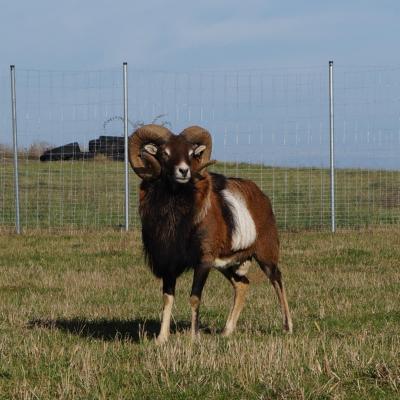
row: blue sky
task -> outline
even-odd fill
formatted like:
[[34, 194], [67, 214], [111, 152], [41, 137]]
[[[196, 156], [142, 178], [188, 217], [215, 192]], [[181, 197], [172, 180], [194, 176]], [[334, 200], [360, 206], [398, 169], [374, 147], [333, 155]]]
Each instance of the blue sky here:
[[258, 68], [297, 65], [304, 66], [325, 65], [329, 58], [342, 65], [400, 65], [398, 42], [400, 35], [400, 2], [392, 0], [368, 1], [322, 1], [236, 0], [173, 1], [148, 0], [142, 1], [113, 0], [57, 1], [46, 0], [24, 1], [18, 0], [8, 1], [0, 0], [0, 67], [4, 68], [11, 64], [26, 68], [61, 69], [96, 69], [116, 66], [126, 59], [134, 67], [171, 70], [189, 70], [201, 68]]
[[[56, 145], [78, 140], [83, 146], [100, 134], [121, 134], [121, 124], [117, 122], [103, 130], [104, 121], [121, 115], [121, 65], [124, 60], [129, 63], [130, 101], [129, 117], [134, 121], [150, 122], [156, 115], [165, 114], [175, 131], [191, 124], [203, 124], [214, 133], [216, 157], [232, 160], [253, 160], [256, 152], [259, 161], [281, 165], [326, 165], [328, 158], [329, 122], [327, 112], [327, 67], [329, 59], [335, 62], [335, 98], [338, 165], [399, 168], [400, 134], [400, 0], [331, 1], [225, 0], [183, 1], [71, 0], [62, 2], [52, 0], [0, 1], [0, 143], [10, 143], [9, 64], [16, 64], [19, 138], [24, 147], [40, 140]], [[64, 71], [81, 71], [79, 75], [64, 75]], [[148, 71], [167, 71], [160, 75]], [[203, 75], [206, 70], [217, 75]], [[168, 71], [176, 71], [179, 75], [170, 75]], [[94, 71], [88, 76], [82, 71]], [[226, 139], [223, 132], [231, 135]]]

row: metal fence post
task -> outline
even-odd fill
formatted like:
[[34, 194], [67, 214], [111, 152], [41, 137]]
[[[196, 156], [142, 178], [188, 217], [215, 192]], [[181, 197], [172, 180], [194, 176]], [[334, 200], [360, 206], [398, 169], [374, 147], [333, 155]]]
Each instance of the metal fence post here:
[[125, 177], [125, 186], [124, 184], [125, 190], [125, 231], [129, 231], [129, 177], [128, 154], [128, 99], [127, 76], [127, 62], [123, 62], [123, 89], [124, 111], [124, 155]]
[[18, 154], [17, 131], [17, 126], [16, 103], [16, 95], [15, 72], [15, 66], [10, 64], [11, 89], [12, 118], [13, 145], [14, 161], [14, 180], [15, 202], [15, 219], [16, 233], [20, 235], [20, 218], [19, 195], [19, 185], [18, 162]]
[[331, 210], [331, 230], [333, 234], [336, 230], [335, 209], [335, 176], [334, 153], [334, 105], [333, 82], [333, 61], [329, 61], [329, 111], [330, 133], [330, 188]]

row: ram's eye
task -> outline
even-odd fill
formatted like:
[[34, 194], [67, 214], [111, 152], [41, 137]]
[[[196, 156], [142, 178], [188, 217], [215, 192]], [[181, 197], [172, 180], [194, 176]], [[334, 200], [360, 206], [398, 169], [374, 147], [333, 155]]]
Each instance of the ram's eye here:
[[201, 157], [206, 148], [206, 146], [204, 145], [200, 145], [196, 147], [194, 151], [194, 156], [197, 157]]
[[154, 144], [150, 143], [144, 146], [145, 151], [149, 153], [149, 154], [156, 155], [157, 151], [157, 147]]
[[170, 155], [170, 152], [168, 148], [166, 148], [165, 150], [164, 148], [163, 154], [167, 159]]
[[191, 157], [193, 156], [193, 149], [189, 150], [188, 154], [190, 158]]

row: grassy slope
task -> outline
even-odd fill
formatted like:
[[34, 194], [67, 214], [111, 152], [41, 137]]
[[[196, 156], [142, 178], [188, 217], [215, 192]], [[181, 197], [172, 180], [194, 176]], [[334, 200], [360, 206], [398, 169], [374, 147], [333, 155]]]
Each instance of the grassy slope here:
[[[123, 163], [110, 161], [60, 162], [42, 163], [30, 160], [20, 162], [20, 187], [21, 223], [23, 227], [34, 228], [59, 227], [90, 227], [117, 226], [124, 223]], [[252, 179], [271, 197], [277, 217], [279, 226], [283, 229], [301, 229], [330, 228], [329, 172], [325, 169], [301, 168], [274, 168], [248, 164], [220, 163], [215, 167], [215, 171], [224, 173], [229, 176], [239, 176]], [[400, 171], [336, 170], [336, 203], [337, 223], [339, 227], [349, 227], [382, 224], [400, 224]], [[0, 225], [14, 226], [14, 198], [12, 164], [11, 160], [2, 159], [0, 154]], [[136, 211], [138, 179], [132, 172], [131, 177], [131, 224], [138, 226]]]
[[250, 274], [252, 284], [248, 301], [239, 323], [237, 335], [227, 340], [218, 336], [228, 312], [232, 293], [229, 285], [217, 271], [212, 273], [205, 289], [201, 318], [203, 328], [200, 342], [191, 344], [187, 331], [189, 319], [188, 291], [192, 274], [185, 274], [178, 282], [177, 301], [174, 311], [174, 333], [166, 346], [156, 347], [152, 339], [159, 326], [161, 299], [159, 283], [144, 266], [137, 233], [127, 235], [109, 231], [54, 235], [34, 231], [22, 237], [0, 234], [0, 398], [78, 399], [149, 398], [185, 399], [190, 398], [216, 399], [231, 398], [256, 399], [264, 398], [291, 399], [398, 399], [400, 389], [400, 295], [400, 229], [357, 232], [342, 231], [334, 236], [327, 233], [282, 234], [282, 266], [295, 325], [295, 333], [290, 337], [281, 332], [278, 306], [272, 289], [254, 265]]

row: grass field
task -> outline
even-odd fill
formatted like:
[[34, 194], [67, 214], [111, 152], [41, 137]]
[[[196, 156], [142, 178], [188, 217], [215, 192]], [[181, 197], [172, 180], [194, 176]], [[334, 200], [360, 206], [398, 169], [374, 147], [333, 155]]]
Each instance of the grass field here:
[[273, 290], [254, 264], [250, 272], [251, 288], [247, 304], [239, 321], [237, 334], [227, 339], [219, 336], [229, 309], [232, 295], [230, 286], [218, 272], [214, 271], [207, 282], [201, 314], [201, 340], [192, 344], [188, 332], [190, 316], [188, 298], [191, 274], [181, 277], [178, 284], [172, 336], [166, 345], [156, 347], [153, 338], [159, 327], [161, 304], [160, 285], [144, 265], [138, 233], [124, 234], [110, 230], [53, 234], [46, 231], [31, 231], [21, 237], [0, 233], [0, 399], [344, 399], [398, 399], [400, 395], [400, 228], [358, 231], [341, 231], [334, 235], [314, 232], [282, 234], [282, 269], [294, 320], [294, 335], [286, 335], [281, 330], [278, 306]]
[[[27, 160], [21, 157], [20, 166], [20, 192], [21, 226], [25, 228], [60, 228], [65, 229], [111, 227], [121, 226], [124, 222], [124, 188], [123, 163], [108, 160], [42, 163], [34, 160]], [[214, 170], [230, 176], [238, 176], [253, 179], [271, 198], [280, 228], [285, 230], [306, 229], [328, 229], [330, 225], [329, 171], [325, 169], [311, 168], [275, 168], [253, 164], [220, 163], [215, 166]], [[336, 174], [336, 205], [337, 225], [343, 228], [368, 226], [386, 224], [400, 224], [400, 171], [363, 170], [337, 169]], [[11, 227], [15, 225], [13, 176], [12, 160], [0, 155], [0, 225]], [[130, 204], [131, 226], [138, 226], [137, 209], [137, 198], [138, 178], [131, 172], [130, 177]]]

